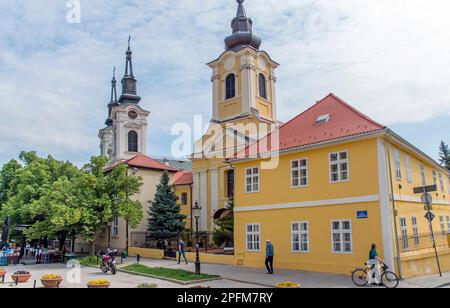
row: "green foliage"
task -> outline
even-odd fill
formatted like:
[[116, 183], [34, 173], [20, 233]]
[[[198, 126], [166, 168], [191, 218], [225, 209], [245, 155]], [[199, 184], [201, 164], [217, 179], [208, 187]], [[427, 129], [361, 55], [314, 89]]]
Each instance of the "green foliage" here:
[[450, 149], [448, 145], [443, 141], [442, 141], [439, 148], [439, 162], [449, 170], [450, 170]]
[[149, 211], [148, 228], [151, 238], [162, 242], [165, 240], [171, 240], [176, 239], [181, 236], [184, 230], [184, 220], [186, 216], [180, 213], [181, 209], [179, 205], [177, 204], [178, 198], [169, 183], [170, 179], [168, 173], [164, 172], [161, 178], [161, 183], [157, 186], [157, 190], [154, 199], [151, 203]]
[[151, 268], [143, 265], [133, 264], [135, 265], [130, 265], [121, 269], [125, 271], [157, 277], [173, 279], [185, 282], [202, 280], [211, 279], [217, 279], [221, 276], [213, 275], [209, 275], [205, 274], [197, 275], [195, 273], [183, 270], [166, 268]]
[[58, 161], [50, 156], [44, 159], [39, 157], [33, 152], [22, 152], [19, 156], [23, 166], [13, 161], [4, 166], [0, 174], [0, 195], [4, 201], [0, 214], [0, 218], [10, 215], [13, 224], [26, 224], [31, 226], [25, 230], [28, 239], [58, 238], [62, 244], [68, 236], [78, 236], [88, 241], [93, 241], [98, 230], [117, 217], [128, 219], [131, 226], [136, 226], [143, 217], [142, 209], [139, 202], [131, 201], [130, 196], [139, 191], [143, 179], [136, 177], [128, 176], [128, 165], [118, 165], [107, 174], [103, 173], [109, 161], [104, 157], [93, 157], [89, 163], [80, 169], [69, 162]]
[[230, 199], [228, 203], [228, 213], [223, 217], [215, 221], [216, 228], [213, 233], [213, 238], [216, 245], [221, 246], [223, 245], [229, 247], [234, 247], [234, 200]]
[[100, 263], [96, 256], [89, 256], [91, 257], [87, 257], [80, 259], [79, 260], [80, 264], [86, 266], [99, 266]]

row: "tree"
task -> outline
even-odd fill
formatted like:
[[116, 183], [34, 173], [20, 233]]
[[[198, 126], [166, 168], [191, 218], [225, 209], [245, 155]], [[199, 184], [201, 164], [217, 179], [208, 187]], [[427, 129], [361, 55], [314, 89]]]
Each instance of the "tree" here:
[[[128, 176], [128, 165], [118, 165], [105, 175], [104, 171], [108, 162], [105, 157], [93, 157], [90, 162], [81, 169], [68, 162], [57, 161], [50, 156], [45, 159], [39, 157], [33, 152], [22, 152], [19, 157], [24, 166], [19, 168], [12, 163], [2, 170], [14, 170], [14, 176], [7, 183], [7, 192], [2, 194], [7, 196], [7, 201], [1, 210], [0, 217], [11, 216], [13, 224], [26, 224], [31, 226], [25, 230], [26, 237], [32, 240], [55, 238], [59, 240], [61, 250], [68, 236], [79, 236], [84, 240], [94, 242], [98, 230], [104, 227], [115, 218], [125, 218], [133, 228], [140, 222], [143, 216], [141, 203], [129, 199], [133, 194], [139, 191], [142, 184], [142, 178]], [[8, 174], [13, 173], [4, 171]]]
[[439, 148], [439, 162], [448, 169], [450, 170], [450, 149], [448, 145], [443, 141], [442, 141]]
[[4, 203], [5, 204], [8, 200], [8, 192], [10, 188], [12, 182], [15, 178], [18, 171], [21, 167], [21, 166], [16, 160], [12, 160], [3, 166], [1, 171], [0, 172], [0, 212]]
[[228, 211], [226, 215], [216, 220], [215, 223], [216, 227], [213, 233], [214, 243], [219, 246], [225, 245], [223, 246], [234, 247], [234, 200], [230, 199], [228, 203]]
[[165, 250], [165, 241], [176, 239], [181, 236], [184, 230], [184, 220], [186, 216], [180, 213], [181, 207], [177, 204], [178, 198], [169, 183], [170, 179], [168, 173], [164, 172], [161, 178], [161, 182], [157, 187], [156, 193], [154, 199], [151, 203], [149, 211], [148, 230], [151, 238], [158, 241], [163, 247]]

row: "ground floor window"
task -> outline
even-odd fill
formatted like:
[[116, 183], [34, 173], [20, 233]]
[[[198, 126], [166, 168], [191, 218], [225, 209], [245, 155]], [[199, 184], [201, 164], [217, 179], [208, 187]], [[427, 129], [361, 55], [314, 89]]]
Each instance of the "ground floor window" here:
[[400, 218], [400, 222], [401, 230], [402, 237], [403, 249], [406, 250], [409, 248], [408, 236], [407, 225], [406, 218]]
[[115, 238], [119, 237], [119, 220], [120, 219], [116, 218], [113, 220], [112, 229], [112, 237], [117, 237]]
[[417, 247], [420, 244], [418, 228], [417, 222], [417, 218], [416, 217], [412, 217], [412, 224], [414, 240], [414, 243]]
[[445, 236], [446, 234], [446, 229], [445, 225], [444, 216], [439, 216], [440, 227], [441, 229], [441, 234]]
[[247, 251], [260, 251], [260, 228], [261, 230], [260, 224], [248, 224], [247, 227]]
[[353, 253], [352, 234], [352, 225], [351, 220], [334, 220], [331, 225], [332, 231], [332, 249], [333, 253]]
[[450, 233], [450, 216], [446, 216], [447, 226], [447, 231], [449, 235]]
[[309, 223], [307, 222], [294, 222], [291, 227], [292, 249], [293, 252], [302, 252], [304, 253], [309, 252]]

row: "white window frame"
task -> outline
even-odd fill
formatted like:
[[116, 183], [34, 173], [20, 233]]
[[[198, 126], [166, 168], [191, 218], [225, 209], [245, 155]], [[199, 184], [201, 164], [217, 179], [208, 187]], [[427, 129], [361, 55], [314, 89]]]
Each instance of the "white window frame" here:
[[[245, 171], [245, 192], [249, 194], [252, 193], [256, 193], [260, 192], [260, 178], [261, 176], [259, 167], [252, 167], [250, 168], [246, 168]], [[249, 179], [251, 179], [251, 190], [248, 190], [248, 186], [247, 181]], [[258, 171], [257, 175], [254, 174], [254, 170], [257, 169]], [[256, 184], [258, 185], [258, 189], [256, 190], [254, 189], [255, 185]], [[251, 170], [251, 174], [248, 174], [248, 171]], [[256, 182], [255, 180], [256, 177]]]
[[[246, 225], [246, 248], [247, 252], [260, 252], [261, 250], [261, 224], [259, 223], [251, 223]], [[249, 231], [249, 226], [251, 226], [253, 231]], [[257, 226], [259, 231], [255, 231], [255, 226]], [[257, 235], [258, 239], [256, 242], [255, 236]], [[251, 241], [249, 242], [249, 236], [251, 236]], [[249, 244], [251, 245], [251, 248], [249, 248]], [[256, 243], [258, 247], [256, 250]]]
[[400, 223], [402, 238], [403, 244], [403, 248], [405, 251], [409, 250], [409, 242], [407, 225], [407, 221], [405, 217], [400, 217]]
[[433, 180], [433, 184], [437, 186], [437, 172], [436, 170], [432, 170]]
[[414, 216], [412, 218], [412, 225], [414, 241], [415, 246], [419, 246], [420, 244], [420, 240], [418, 228], [418, 223], [417, 218], [418, 217]]
[[443, 215], [439, 215], [439, 220], [441, 232], [441, 235], [445, 236], [447, 234], [446, 229], [444, 217]]
[[119, 231], [120, 233], [119, 227], [120, 221], [119, 223], [119, 218], [114, 218], [111, 227], [111, 237], [116, 238], [120, 237], [119, 236]]
[[396, 179], [399, 181], [403, 180], [402, 179], [401, 162], [399, 150], [397, 148], [393, 148], [394, 160], [395, 171]]
[[445, 188], [443, 178], [442, 173], [439, 173], [438, 175], [439, 177], [439, 181], [442, 194], [443, 193], [445, 193]]
[[[308, 158], [299, 158], [301, 159], [292, 160], [290, 164], [291, 164], [291, 188], [301, 188], [308, 187], [309, 185], [309, 163]], [[298, 185], [294, 185], [294, 179], [295, 179], [293, 174], [296, 170], [298, 172], [298, 176], [297, 181], [298, 179]], [[301, 173], [303, 171], [306, 170], [306, 177], [302, 177]], [[301, 165], [302, 160], [306, 162], [306, 166], [301, 166]], [[294, 161], [298, 163], [298, 167], [293, 167], [293, 166]], [[302, 179], [306, 179], [306, 183], [304, 186], [302, 183]]]
[[[310, 229], [309, 222], [307, 221], [296, 221], [291, 223], [291, 249], [292, 253], [309, 253], [310, 251]], [[294, 236], [298, 234], [299, 242], [298, 240], [299, 250], [295, 250], [294, 247]], [[303, 248], [303, 244], [306, 244], [305, 243], [302, 239], [302, 235], [306, 235], [307, 237], [306, 243], [308, 247], [306, 251]], [[301, 225], [306, 225], [307, 230], [303, 230], [301, 229]], [[298, 230], [294, 231], [294, 225], [298, 225]]]
[[405, 170], [407, 182], [411, 184], [412, 182], [412, 178], [411, 161], [410, 156], [407, 154], [406, 153], [404, 157], [405, 163]]
[[[347, 150], [343, 150], [345, 151], [341, 151], [329, 153], [329, 179], [330, 183], [334, 184], [335, 183], [341, 183], [350, 181], [350, 166], [349, 151]], [[343, 180], [341, 176], [342, 174], [341, 165], [343, 164], [346, 163], [347, 165], [347, 179]], [[336, 173], [336, 172], [332, 172], [332, 166], [333, 166], [336, 165], [338, 166], [337, 173], [338, 175], [338, 179], [337, 181], [333, 181], [332, 174]], [[332, 162], [332, 158], [331, 160], [332, 155], [337, 155], [337, 160]], [[340, 157], [342, 153], [346, 153], [346, 159], [341, 159]]]
[[446, 216], [447, 228], [447, 233], [450, 234], [450, 216], [448, 215]]
[[422, 182], [422, 186], [426, 186], [426, 175], [425, 168], [424, 164], [421, 164], [420, 166], [420, 170]]
[[[350, 219], [341, 219], [339, 220], [332, 220], [331, 223], [331, 242], [332, 250], [331, 250], [333, 254], [353, 254], [353, 233], [352, 220]], [[336, 251], [334, 245], [335, 243], [334, 238], [334, 234], [338, 234], [340, 235], [340, 239], [339, 243], [341, 244], [341, 249], [340, 251]], [[348, 222], [350, 225], [350, 229], [348, 230], [344, 230], [343, 231], [342, 226], [344, 222]], [[344, 244], [347, 244], [345, 243], [350, 243], [351, 251], [344, 251]], [[343, 240], [346, 233], [350, 233], [350, 242], [347, 242]], [[334, 227], [334, 223], [339, 223], [339, 230], [335, 230]]]

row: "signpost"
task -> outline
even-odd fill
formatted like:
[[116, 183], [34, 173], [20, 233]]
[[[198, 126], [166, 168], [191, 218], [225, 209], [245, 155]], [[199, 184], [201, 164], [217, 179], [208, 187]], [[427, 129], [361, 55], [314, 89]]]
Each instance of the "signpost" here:
[[425, 205], [425, 210], [426, 212], [425, 217], [428, 221], [429, 223], [432, 240], [436, 258], [438, 268], [440, 276], [442, 277], [442, 273], [440, 265], [439, 256], [438, 254], [436, 242], [434, 234], [432, 222], [436, 216], [431, 212], [432, 208], [433, 196], [429, 193], [432, 192], [437, 191], [437, 185], [429, 185], [431, 186], [426, 186], [414, 188], [414, 194], [422, 194], [421, 199], [421, 200]]

